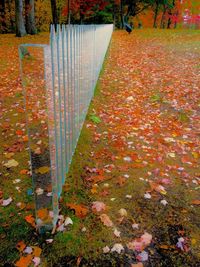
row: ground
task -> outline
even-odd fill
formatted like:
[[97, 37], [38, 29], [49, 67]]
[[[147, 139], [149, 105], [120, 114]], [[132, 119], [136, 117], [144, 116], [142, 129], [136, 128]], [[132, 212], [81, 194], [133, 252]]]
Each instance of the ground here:
[[[114, 32], [98, 84], [78, 144], [60, 203], [60, 214], [73, 220], [73, 225], [68, 225], [65, 230], [53, 234], [39, 235], [36, 231], [31, 220], [27, 220], [27, 216], [34, 214], [31, 179], [28, 173], [29, 168], [22, 89], [19, 74], [17, 47], [19, 43], [48, 43], [48, 34], [42, 34], [32, 37], [16, 38], [12, 35], [0, 35], [1, 117], [1, 145], [2, 165], [0, 187], [1, 206], [11, 196], [11, 204], [0, 207], [1, 215], [1, 223], [0, 266], [28, 266], [34, 257], [41, 259], [41, 266], [181, 266], [200, 266], [200, 192], [199, 146], [200, 70], [200, 40], [199, 31], [173, 30], [136, 30], [130, 35], [122, 31]], [[15, 159], [20, 164], [9, 168], [3, 165], [11, 159]], [[67, 204], [76, 203], [78, 207], [71, 210]], [[24, 252], [26, 247], [33, 250], [32, 255]], [[79, 215], [83, 210], [84, 205], [85, 217]]]

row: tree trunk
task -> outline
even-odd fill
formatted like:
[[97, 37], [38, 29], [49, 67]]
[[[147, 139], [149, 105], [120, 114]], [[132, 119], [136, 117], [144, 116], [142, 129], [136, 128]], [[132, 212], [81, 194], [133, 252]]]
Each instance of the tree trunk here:
[[51, 4], [52, 16], [53, 23], [54, 25], [58, 24], [57, 8], [56, 4], [56, 0], [51, 0]]
[[5, 33], [6, 33], [6, 22], [5, 18], [6, 20], [5, 14], [6, 16], [5, 11], [5, 0], [0, 0], [0, 32]]
[[114, 27], [115, 29], [116, 23], [116, 12], [115, 1], [113, 4], [113, 11], [112, 9], [113, 13], [113, 15], [112, 13]]
[[158, 12], [159, 4], [156, 0], [156, 6], [155, 10], [154, 19], [153, 28], [157, 28], [157, 20]]
[[27, 33], [33, 35], [37, 33], [37, 31], [35, 25], [35, 19], [34, 4], [34, 0], [25, 0], [25, 6], [26, 14], [25, 12], [26, 25], [26, 29]]
[[160, 28], [164, 29], [165, 27], [165, 16], [167, 8], [164, 4], [163, 8], [163, 12], [160, 25]]
[[11, 29], [12, 33], [14, 30], [14, 22], [13, 17], [11, 11], [12, 13], [11, 0], [8, 0], [8, 9], [10, 21]]
[[123, 13], [123, 0], [121, 0], [120, 3], [120, 11], [121, 25], [122, 30], [124, 28], [124, 24]]
[[169, 17], [168, 21], [167, 25], [167, 29], [170, 29], [171, 23], [171, 17], [170, 17], [172, 14], [173, 13], [169, 13]]
[[15, 0], [15, 8], [16, 24], [16, 35], [17, 37], [21, 37], [25, 35], [26, 35], [25, 24], [24, 26], [23, 11], [23, 1], [21, 0]]

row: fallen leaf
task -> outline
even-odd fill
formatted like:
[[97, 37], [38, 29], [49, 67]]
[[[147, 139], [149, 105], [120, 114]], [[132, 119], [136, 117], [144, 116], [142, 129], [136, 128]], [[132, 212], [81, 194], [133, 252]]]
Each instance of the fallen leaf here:
[[29, 216], [28, 214], [25, 218], [26, 221], [34, 227], [36, 226], [35, 221], [35, 219], [31, 213]]
[[36, 257], [40, 257], [42, 250], [41, 248], [37, 246], [34, 246], [32, 247], [34, 251], [33, 250], [33, 255]]
[[119, 231], [115, 228], [114, 230], [114, 234], [116, 237], [120, 237], [121, 232]]
[[24, 250], [23, 252], [27, 254], [31, 254], [33, 251], [32, 247], [27, 246]]
[[102, 215], [101, 213], [100, 218], [104, 225], [108, 227], [112, 227], [113, 225], [113, 223], [108, 216], [109, 215], [103, 214]]
[[92, 210], [96, 212], [106, 211], [104, 210], [106, 210], [106, 206], [103, 202], [97, 201], [96, 201], [92, 203]]
[[79, 204], [68, 203], [66, 206], [75, 211], [75, 215], [80, 218], [85, 218], [87, 216], [88, 212], [88, 208], [85, 206], [81, 204], [77, 205]]
[[3, 206], [7, 206], [12, 202], [12, 198], [11, 197], [7, 198], [9, 199], [3, 200], [1, 205]]
[[170, 247], [171, 246], [165, 245], [160, 245], [159, 247], [162, 249], [168, 250]]
[[121, 245], [123, 244], [117, 243], [115, 245], [114, 243], [113, 249], [112, 247], [111, 252], [117, 252], [119, 255], [124, 249], [125, 248]]
[[141, 236], [141, 237], [134, 240], [133, 241], [128, 243], [127, 246], [130, 249], [137, 251], [143, 251], [149, 244], [150, 246], [150, 244], [152, 240], [152, 235], [146, 232]]
[[122, 208], [117, 212], [123, 217], [127, 217], [127, 213], [126, 209]]
[[133, 264], [131, 264], [131, 267], [143, 267], [144, 266], [140, 261], [139, 263]]
[[196, 205], [200, 205], [200, 200], [192, 200], [191, 204]]
[[144, 196], [145, 199], [151, 199], [151, 195], [149, 193], [145, 193]]
[[128, 156], [123, 158], [125, 160], [123, 161], [130, 162], [132, 161], [132, 158]]
[[12, 152], [10, 153], [6, 153], [5, 156], [8, 160], [9, 159], [14, 156], [14, 153]]
[[68, 216], [65, 220], [64, 225], [66, 226], [70, 224], [73, 225], [73, 222], [71, 218], [69, 217]]
[[117, 181], [117, 184], [121, 186], [123, 186], [125, 184], [126, 180], [125, 178], [120, 176]]
[[165, 206], [169, 203], [164, 199], [159, 202]]
[[28, 255], [26, 256], [22, 256], [15, 264], [16, 267], [29, 267], [30, 263], [31, 264], [33, 256], [32, 255]]
[[25, 245], [24, 241], [19, 241], [16, 246], [17, 249], [21, 252], [23, 252], [26, 247], [26, 243]]
[[34, 257], [32, 260], [33, 264], [34, 262], [34, 267], [40, 266], [39, 265], [41, 261], [40, 257]]
[[37, 188], [35, 192], [36, 192], [37, 195], [42, 195], [44, 193], [44, 189], [38, 188]]
[[137, 255], [136, 259], [139, 261], [147, 261], [148, 259], [148, 253], [145, 251], [143, 251]]
[[41, 167], [36, 170], [35, 169], [35, 173], [37, 173], [44, 174], [49, 172], [50, 170], [51, 169], [47, 166], [42, 166], [44, 167]]
[[106, 245], [103, 249], [103, 253], [107, 253], [110, 252], [110, 248], [107, 246]]
[[91, 192], [93, 194], [97, 194], [98, 190], [98, 187], [95, 183], [92, 187]]
[[46, 239], [46, 243], [49, 244], [51, 244], [53, 241], [53, 239]]
[[16, 160], [12, 159], [13, 160], [10, 160], [6, 163], [3, 165], [8, 168], [9, 168], [18, 166], [19, 164]]
[[20, 174], [27, 174], [28, 172], [28, 170], [24, 169], [23, 168], [20, 172]]
[[152, 181], [149, 181], [150, 186], [152, 191], [155, 190], [157, 192], [165, 195], [167, 193], [164, 187], [163, 186]]
[[17, 129], [16, 134], [20, 136], [23, 135], [23, 131], [22, 130], [18, 130]]
[[49, 213], [47, 209], [48, 208], [45, 208], [37, 210], [37, 217], [42, 220], [44, 220], [48, 219], [49, 215]]
[[142, 242], [146, 245], [149, 245], [151, 243], [152, 239], [152, 235], [146, 232], [141, 236], [141, 238]]

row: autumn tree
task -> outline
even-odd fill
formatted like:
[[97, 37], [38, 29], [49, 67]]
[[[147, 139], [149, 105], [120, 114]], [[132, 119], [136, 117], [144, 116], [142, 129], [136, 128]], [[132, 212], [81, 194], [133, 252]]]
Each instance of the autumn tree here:
[[81, 24], [84, 22], [90, 22], [90, 18], [94, 23], [94, 18], [98, 11], [102, 11], [109, 3], [107, 1], [103, 0], [85, 0], [87, 1], [81, 0], [67, 0], [66, 6], [64, 7], [63, 11], [63, 15], [65, 15], [68, 19], [68, 23], [70, 20], [69, 18], [72, 18], [74, 22], [75, 21], [79, 21], [80, 25]]
[[26, 31], [24, 22], [23, 13], [23, 1], [21, 0], [15, 0], [15, 15], [16, 31], [16, 35], [17, 37], [21, 37], [25, 35], [26, 35]]

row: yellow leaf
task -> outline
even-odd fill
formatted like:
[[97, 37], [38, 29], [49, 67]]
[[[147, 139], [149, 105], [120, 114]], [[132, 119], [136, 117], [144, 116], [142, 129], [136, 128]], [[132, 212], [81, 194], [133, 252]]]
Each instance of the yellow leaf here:
[[40, 247], [36, 246], [32, 246], [32, 247], [34, 251], [33, 250], [33, 255], [36, 257], [40, 257], [42, 250]]
[[35, 171], [37, 173], [44, 174], [49, 172], [50, 170], [50, 168], [46, 166], [42, 166], [44, 167], [41, 167]]
[[196, 152], [192, 152], [193, 157], [196, 159], [200, 158], [199, 157], [199, 154]]

